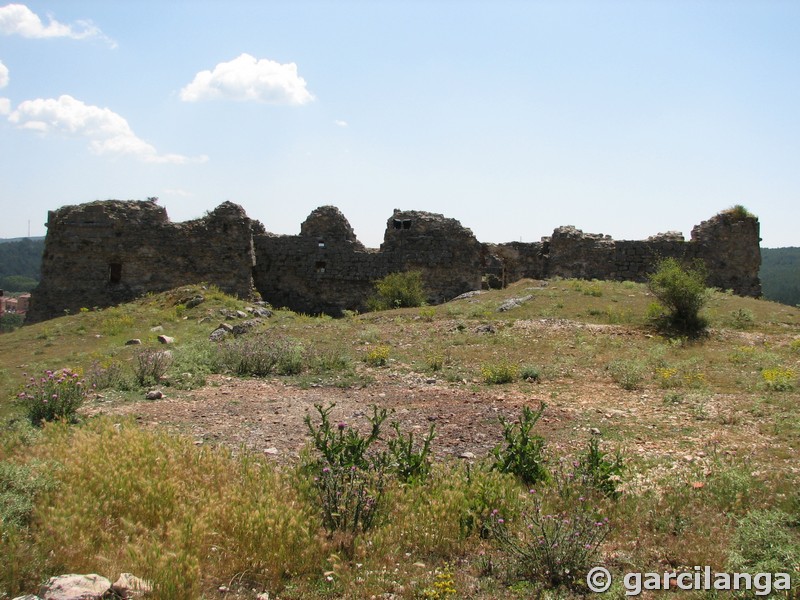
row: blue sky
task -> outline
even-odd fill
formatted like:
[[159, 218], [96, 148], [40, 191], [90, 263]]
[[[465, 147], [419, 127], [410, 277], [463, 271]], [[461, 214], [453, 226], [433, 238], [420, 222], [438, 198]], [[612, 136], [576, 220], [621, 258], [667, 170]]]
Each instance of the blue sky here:
[[393, 208], [427, 210], [458, 219], [484, 242], [537, 241], [561, 224], [625, 240], [676, 229], [688, 237], [694, 225], [738, 203], [760, 216], [764, 248], [800, 245], [800, 3], [772, 1], [557, 2], [368, 0], [352, 2], [167, 1], [31, 1], [21, 4], [0, 4], [0, 237], [13, 237], [43, 234], [48, 209], [99, 199], [142, 199], [156, 195], [175, 222], [195, 218], [227, 199], [239, 203], [271, 232], [294, 235], [311, 210], [326, 203], [340, 207], [365, 245], [377, 248]]

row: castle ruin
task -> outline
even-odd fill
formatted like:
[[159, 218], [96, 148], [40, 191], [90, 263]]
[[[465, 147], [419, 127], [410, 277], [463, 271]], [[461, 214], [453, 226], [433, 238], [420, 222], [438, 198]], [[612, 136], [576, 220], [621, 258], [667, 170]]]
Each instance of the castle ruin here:
[[329, 205], [315, 209], [302, 224], [299, 235], [278, 235], [267, 232], [261, 223], [248, 217], [242, 207], [227, 201], [200, 219], [181, 223], [170, 222], [165, 209], [150, 201], [109, 200], [64, 207], [49, 213], [40, 284], [32, 293], [28, 322], [36, 322], [88, 307], [106, 307], [131, 300], [149, 292], [159, 292], [186, 284], [206, 282], [237, 296], [248, 297], [254, 288], [270, 304], [306, 313], [340, 315], [343, 310], [363, 310], [376, 280], [394, 271], [421, 270], [431, 303], [441, 303], [465, 292], [487, 287], [501, 287], [523, 278], [547, 279], [552, 277], [644, 281], [658, 258], [701, 259], [709, 271], [708, 285], [746, 296], [760, 296], [759, 220], [743, 211], [727, 210], [693, 228], [689, 242], [677, 233], [661, 234], [642, 241], [616, 241], [607, 236], [585, 233], [573, 227], [558, 227], [551, 236], [534, 243], [483, 244], [457, 221], [431, 212], [395, 210], [388, 221], [382, 245], [377, 249], [364, 248], [341, 211]]

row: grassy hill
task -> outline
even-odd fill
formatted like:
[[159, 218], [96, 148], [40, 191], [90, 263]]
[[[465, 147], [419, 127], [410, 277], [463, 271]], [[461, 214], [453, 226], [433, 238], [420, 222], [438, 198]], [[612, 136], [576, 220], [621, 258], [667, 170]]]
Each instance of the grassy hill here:
[[[800, 308], [714, 292], [705, 313], [712, 325], [708, 336], [696, 341], [663, 339], [648, 328], [646, 315], [653, 300], [645, 286], [631, 283], [566, 280], [524, 282], [438, 306], [329, 318], [278, 311], [254, 324], [253, 305], [195, 285], [111, 309], [83, 312], [30, 326], [0, 337], [0, 413], [5, 424], [0, 444], [0, 542], [8, 559], [0, 568], [0, 597], [31, 591], [46, 577], [65, 572], [132, 573], [153, 581], [158, 598], [255, 598], [258, 591], [282, 598], [373, 598], [526, 598], [549, 592], [576, 597], [587, 590], [583, 578], [590, 565], [603, 564], [616, 576], [611, 597], [625, 597], [622, 574], [711, 566], [714, 572], [784, 570], [797, 578], [800, 561], [800, 474], [796, 469], [799, 440]], [[31, 428], [13, 399], [27, 382], [66, 367], [77, 371], [90, 393], [79, 424]], [[357, 461], [377, 423], [382, 441], [370, 447], [391, 457], [382, 467]], [[302, 437], [309, 449], [277, 456], [247, 443], [257, 435], [282, 448]], [[214, 343], [207, 337], [222, 321], [249, 331]], [[423, 439], [432, 424], [436, 434], [429, 447], [435, 463], [426, 475]], [[148, 402], [143, 395], [156, 388], [166, 397]], [[175, 338], [167, 347], [157, 342], [158, 334]], [[326, 427], [326, 405], [338, 401]], [[223, 419], [235, 419], [236, 427], [220, 428]], [[379, 423], [382, 408], [396, 411]], [[525, 481], [513, 473], [539, 473]]]

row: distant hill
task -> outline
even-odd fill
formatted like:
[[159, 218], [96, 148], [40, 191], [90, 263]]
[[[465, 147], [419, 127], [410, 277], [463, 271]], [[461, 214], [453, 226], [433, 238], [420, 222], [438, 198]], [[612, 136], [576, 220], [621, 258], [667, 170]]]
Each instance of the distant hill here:
[[764, 298], [793, 306], [800, 305], [800, 247], [788, 247], [787, 248], [761, 249], [762, 261], [760, 276]]
[[42, 241], [46, 238], [43, 235], [38, 237], [29, 237], [7, 238], [0, 238], [0, 244], [6, 243], [19, 242], [24, 240], [37, 241]]
[[28, 291], [37, 285], [40, 277], [41, 260], [44, 247], [44, 238], [23, 238], [18, 240], [3, 240], [0, 244], [0, 289], [16, 292]]

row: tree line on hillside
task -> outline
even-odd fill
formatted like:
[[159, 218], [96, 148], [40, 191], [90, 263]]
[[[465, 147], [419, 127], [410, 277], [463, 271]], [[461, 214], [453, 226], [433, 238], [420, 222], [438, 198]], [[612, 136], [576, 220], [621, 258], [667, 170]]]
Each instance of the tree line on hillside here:
[[31, 239], [25, 238], [18, 241], [12, 241], [0, 244], [0, 289], [12, 292], [22, 292], [29, 291], [38, 284], [40, 276], [41, 261], [44, 248], [44, 239]]
[[800, 247], [788, 247], [772, 249], [761, 248], [762, 263], [760, 271], [760, 276], [763, 296], [768, 299], [793, 306], [800, 305]]

